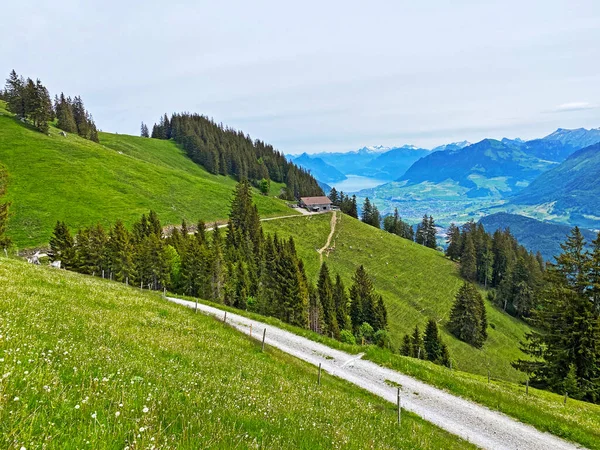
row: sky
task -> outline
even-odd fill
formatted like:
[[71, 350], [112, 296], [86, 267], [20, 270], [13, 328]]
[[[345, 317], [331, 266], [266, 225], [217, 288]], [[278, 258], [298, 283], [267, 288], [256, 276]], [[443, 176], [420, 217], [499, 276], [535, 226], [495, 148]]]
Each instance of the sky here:
[[348, 151], [371, 145], [399, 146], [409, 144], [427, 148], [456, 141], [506, 137], [527, 139], [545, 136], [557, 128], [600, 127], [600, 0], [407, 1], [177, 1], [163, 2], [111, 1], [95, 2], [38, 0], [34, 2], [5, 2], [0, 8], [3, 41], [0, 50], [0, 70], [6, 77], [12, 68], [26, 77], [40, 78], [53, 94], [81, 95], [100, 130], [139, 135], [140, 122], [155, 123], [161, 114], [186, 111], [200, 113], [270, 143], [285, 153]]

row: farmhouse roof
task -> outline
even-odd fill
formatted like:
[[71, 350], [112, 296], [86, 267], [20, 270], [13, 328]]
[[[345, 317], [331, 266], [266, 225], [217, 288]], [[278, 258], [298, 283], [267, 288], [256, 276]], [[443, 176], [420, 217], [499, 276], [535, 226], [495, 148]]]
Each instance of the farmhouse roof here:
[[330, 199], [328, 197], [324, 196], [319, 196], [315, 197], [301, 197], [300, 201], [306, 205], [317, 205], [330, 204], [332, 203]]

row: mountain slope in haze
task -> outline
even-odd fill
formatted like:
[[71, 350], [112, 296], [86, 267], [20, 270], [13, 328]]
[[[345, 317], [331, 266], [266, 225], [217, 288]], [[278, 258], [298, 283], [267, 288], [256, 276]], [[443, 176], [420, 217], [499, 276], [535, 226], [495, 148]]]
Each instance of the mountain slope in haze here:
[[511, 205], [546, 207], [549, 215], [557, 217], [560, 221], [592, 228], [600, 228], [600, 144], [596, 144], [575, 152], [561, 164], [550, 171], [543, 174], [511, 200]]
[[319, 181], [326, 183], [333, 183], [347, 179], [345, 175], [333, 166], [325, 162], [322, 158], [309, 156], [306, 152], [292, 160], [295, 164], [306, 169]]
[[[554, 257], [562, 252], [560, 244], [564, 243], [572, 228], [570, 226], [544, 222], [531, 218], [519, 215], [506, 213], [497, 213], [484, 217], [478, 221], [485, 226], [486, 231], [492, 233], [498, 229], [504, 229], [509, 228], [511, 232], [522, 246], [535, 253], [540, 252], [543, 258], [547, 261], [554, 262]], [[597, 236], [594, 232], [584, 229], [580, 230], [588, 243], [591, 243]]]
[[[100, 133], [100, 145], [69, 133], [66, 138], [59, 135], [59, 130], [50, 126], [50, 136], [39, 133], [4, 113], [0, 118], [0, 160], [7, 168], [9, 175], [7, 199], [12, 202], [8, 234], [19, 248], [46, 245], [57, 220], [64, 220], [73, 229], [99, 222], [106, 226], [121, 218], [129, 226], [142, 214], [154, 209], [166, 224], [179, 224], [183, 218], [192, 223], [201, 218], [207, 222], [228, 217], [230, 200], [236, 181], [232, 178], [210, 174], [187, 157], [182, 149], [170, 141], [104, 133]], [[275, 197], [283, 185], [271, 183], [271, 196], [254, 195], [254, 199], [262, 216], [287, 215], [296, 213]]]
[[320, 158], [326, 163], [332, 166], [345, 175], [356, 175], [370, 162], [382, 153], [382, 148], [377, 147], [378, 151], [365, 147], [356, 151], [346, 152], [324, 152], [311, 155], [312, 158]]
[[428, 149], [417, 148], [406, 144], [405, 146], [391, 149], [381, 154], [367, 164], [357, 175], [386, 180], [392, 180], [397, 178], [404, 173], [416, 161], [430, 153]]
[[[433, 318], [438, 321], [444, 341], [449, 345], [454, 367], [473, 373], [486, 374], [488, 366], [498, 378], [517, 380], [523, 376], [511, 367], [510, 362], [523, 356], [518, 347], [528, 329], [525, 323], [506, 314], [487, 302], [488, 323], [493, 324], [488, 330], [489, 337], [482, 350], [478, 350], [452, 336], [445, 328], [454, 298], [463, 281], [459, 275], [457, 265], [438, 252], [365, 224], [346, 215], [339, 213], [329, 252], [323, 253], [323, 260], [327, 263], [332, 274], [339, 273], [348, 289], [352, 283], [352, 277], [357, 267], [363, 264], [372, 278], [377, 292], [383, 295], [388, 313], [389, 329], [394, 343], [400, 345], [403, 334], [412, 332], [416, 324], [423, 330], [428, 319]], [[265, 232], [277, 233], [279, 237], [293, 236], [298, 254], [304, 261], [308, 276], [313, 282], [317, 280], [320, 263], [316, 249], [324, 246], [330, 232], [331, 214], [316, 215], [263, 222]]]

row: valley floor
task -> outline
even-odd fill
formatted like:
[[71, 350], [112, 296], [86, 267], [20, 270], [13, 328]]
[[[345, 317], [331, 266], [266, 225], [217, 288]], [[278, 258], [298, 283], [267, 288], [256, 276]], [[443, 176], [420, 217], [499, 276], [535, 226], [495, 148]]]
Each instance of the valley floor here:
[[207, 305], [177, 298], [167, 297], [171, 301], [192, 308], [196, 308], [205, 314], [225, 319], [227, 323], [240, 331], [258, 339], [262, 338], [265, 330], [265, 343], [316, 366], [321, 365], [322, 369], [330, 374], [350, 382], [391, 402], [397, 402], [397, 388], [400, 387], [403, 408], [417, 414], [426, 420], [482, 448], [495, 449], [573, 449], [579, 447], [550, 434], [542, 432], [500, 413], [455, 396], [410, 377], [361, 359], [361, 355], [354, 355], [334, 349], [273, 326]]

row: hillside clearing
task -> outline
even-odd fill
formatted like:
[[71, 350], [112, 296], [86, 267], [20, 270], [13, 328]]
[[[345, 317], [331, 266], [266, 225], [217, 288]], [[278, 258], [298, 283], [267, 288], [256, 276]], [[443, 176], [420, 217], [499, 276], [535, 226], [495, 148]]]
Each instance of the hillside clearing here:
[[[335, 233], [326, 260], [332, 273], [339, 272], [346, 286], [350, 286], [352, 276], [358, 265], [363, 264], [373, 279], [377, 291], [383, 295], [388, 312], [389, 328], [395, 344], [399, 346], [403, 335], [412, 332], [417, 324], [423, 330], [427, 320], [432, 317], [440, 323], [444, 341], [448, 344], [455, 368], [466, 371], [486, 375], [489, 368], [494, 377], [514, 381], [521, 381], [524, 375], [510, 367], [510, 362], [523, 356], [518, 346], [528, 328], [526, 324], [503, 313], [486, 301], [489, 326], [488, 331], [489, 336], [482, 350], [474, 348], [450, 335], [443, 326], [447, 319], [454, 297], [462, 282], [455, 264], [447, 259], [439, 252], [369, 226], [344, 214], [338, 214]], [[331, 214], [262, 223], [266, 232], [275, 232], [282, 237], [294, 236], [298, 253], [303, 258], [309, 277], [316, 281], [319, 267], [319, 254], [316, 250], [323, 246], [331, 229], [330, 224]]]
[[[151, 209], [157, 212], [165, 224], [180, 224], [182, 219], [194, 224], [200, 219], [209, 222], [228, 217], [230, 198], [236, 182], [233, 178], [212, 175], [191, 161], [175, 143], [168, 141], [105, 133], [100, 133], [100, 145], [71, 134], [65, 138], [59, 135], [59, 129], [50, 126], [50, 136], [43, 135], [7, 115], [1, 115], [0, 120], [0, 161], [7, 167], [10, 177], [6, 199], [12, 202], [8, 233], [18, 247], [33, 247], [47, 245], [56, 220], [63, 220], [74, 229], [99, 222], [106, 227], [121, 218], [128, 226]], [[295, 210], [288, 208], [284, 201], [272, 197], [278, 193], [281, 184], [271, 183], [271, 196], [255, 194], [254, 200], [262, 217], [298, 214]]]

